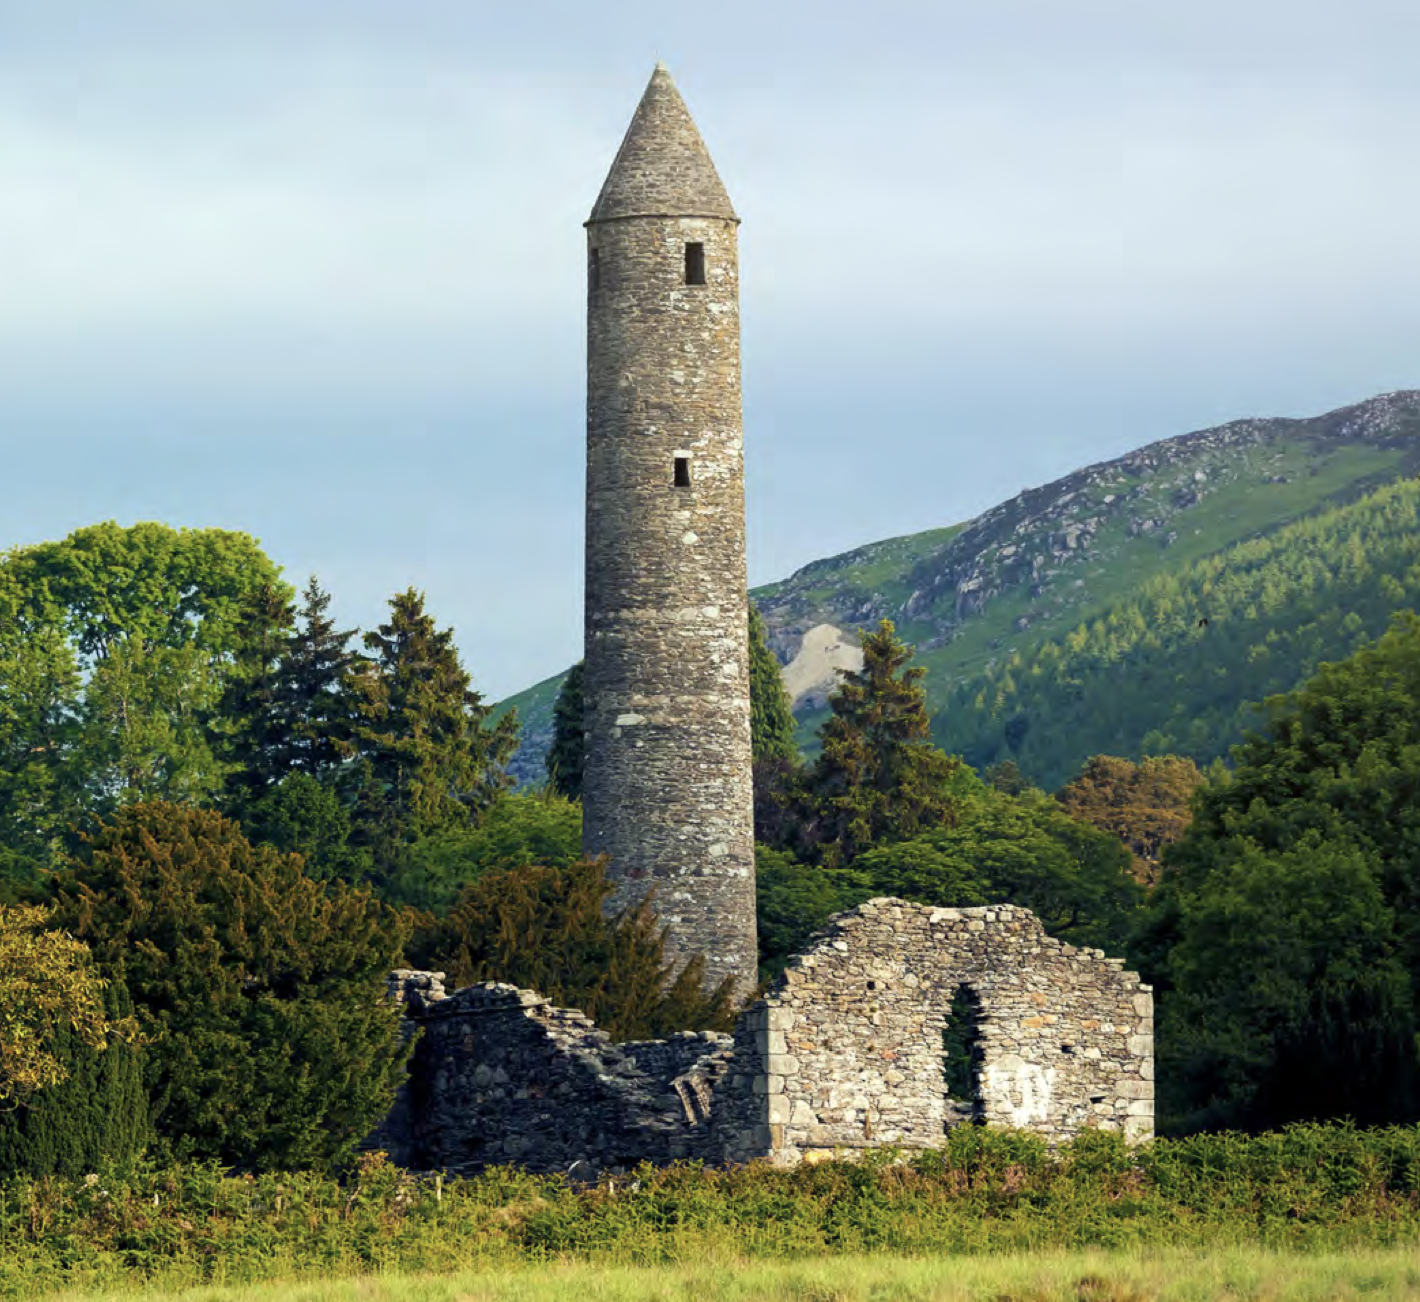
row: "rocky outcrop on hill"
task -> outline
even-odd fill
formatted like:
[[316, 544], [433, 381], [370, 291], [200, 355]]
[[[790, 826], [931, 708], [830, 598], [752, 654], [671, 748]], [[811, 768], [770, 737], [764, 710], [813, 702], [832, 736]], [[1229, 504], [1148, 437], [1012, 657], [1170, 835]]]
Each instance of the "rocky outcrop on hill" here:
[[[884, 549], [912, 542], [907, 538], [871, 545], [811, 565], [760, 593], [760, 606], [772, 641], [787, 630], [826, 622], [851, 631], [888, 616], [920, 647], [942, 646], [1004, 595], [1015, 594], [1038, 608], [1012, 617], [1018, 632], [1036, 624], [1046, 605], [1077, 606], [1089, 598], [1085, 574], [1132, 544], [1169, 548], [1195, 529], [1191, 517], [1222, 489], [1249, 484], [1286, 484], [1290, 477], [1280, 471], [1283, 450], [1305, 442], [1322, 458], [1330, 445], [1362, 443], [1414, 449], [1420, 429], [1420, 391], [1400, 391], [1310, 419], [1260, 418], [1241, 420], [1157, 442], [1110, 461], [1094, 464], [1045, 486], [1027, 490], [985, 512], [910, 560], [899, 580], [871, 590], [854, 581], [857, 568], [881, 572]], [[841, 576], [842, 588], [834, 591], [834, 575]]]

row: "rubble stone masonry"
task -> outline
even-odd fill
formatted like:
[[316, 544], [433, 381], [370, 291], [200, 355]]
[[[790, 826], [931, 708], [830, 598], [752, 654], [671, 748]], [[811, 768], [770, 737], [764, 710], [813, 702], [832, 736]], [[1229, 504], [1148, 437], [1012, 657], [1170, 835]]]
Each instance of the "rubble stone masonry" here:
[[589, 854], [608, 854], [614, 911], [655, 889], [654, 907], [669, 932], [666, 954], [679, 967], [694, 955], [704, 956], [707, 986], [730, 977], [741, 995], [753, 989], [757, 971], [736, 216], [684, 105], [664, 69], [656, 70], [588, 223], [588, 325], [584, 724], [584, 847]]
[[[836, 916], [768, 991], [739, 1017], [733, 1034], [683, 1033], [666, 1040], [614, 1044], [579, 1011], [553, 1008], [536, 992], [498, 984], [475, 985], [447, 996], [438, 973], [397, 972], [390, 985], [420, 1035], [408, 1082], [388, 1121], [370, 1141], [405, 1166], [467, 1173], [511, 1161], [535, 1171], [624, 1172], [643, 1160], [658, 1164], [697, 1157], [711, 1165], [761, 1159], [783, 1166], [890, 1144], [911, 1150], [941, 1146], [947, 1128], [977, 1123], [1026, 1129], [1058, 1142], [1089, 1128], [1118, 1131], [1133, 1143], [1153, 1134], [1152, 991], [1114, 959], [1049, 938], [1032, 912], [1012, 905], [947, 910], [880, 898]], [[950, 1096], [943, 1036], [955, 992], [963, 986], [978, 1000], [978, 1040], [967, 1071], [969, 1097]]]

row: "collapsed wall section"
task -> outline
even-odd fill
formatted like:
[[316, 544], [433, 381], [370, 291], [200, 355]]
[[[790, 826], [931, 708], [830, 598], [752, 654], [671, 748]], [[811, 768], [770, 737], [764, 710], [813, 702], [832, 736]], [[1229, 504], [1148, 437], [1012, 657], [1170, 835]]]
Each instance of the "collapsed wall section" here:
[[407, 1084], [388, 1122], [372, 1140], [402, 1166], [470, 1175], [490, 1165], [516, 1163], [535, 1172], [622, 1171], [644, 1160], [718, 1159], [711, 1121], [714, 1091], [728, 1069], [731, 1037], [713, 1032], [682, 1032], [666, 1040], [614, 1043], [579, 1010], [556, 1008], [536, 992], [501, 983], [482, 983], [445, 995], [440, 974], [403, 972], [394, 974], [391, 994], [403, 1003], [419, 1034]]

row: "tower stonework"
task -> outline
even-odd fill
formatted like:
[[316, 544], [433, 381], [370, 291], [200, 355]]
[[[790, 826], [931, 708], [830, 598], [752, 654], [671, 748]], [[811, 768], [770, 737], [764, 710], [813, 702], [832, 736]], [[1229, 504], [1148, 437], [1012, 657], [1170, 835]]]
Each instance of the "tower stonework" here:
[[583, 805], [585, 851], [610, 856], [611, 910], [633, 902], [655, 885], [654, 904], [676, 971], [695, 954], [703, 955], [707, 985], [731, 976], [738, 995], [753, 989], [757, 971], [737, 242], [738, 217], [684, 103], [664, 67], [657, 65], [588, 221], [588, 345]]

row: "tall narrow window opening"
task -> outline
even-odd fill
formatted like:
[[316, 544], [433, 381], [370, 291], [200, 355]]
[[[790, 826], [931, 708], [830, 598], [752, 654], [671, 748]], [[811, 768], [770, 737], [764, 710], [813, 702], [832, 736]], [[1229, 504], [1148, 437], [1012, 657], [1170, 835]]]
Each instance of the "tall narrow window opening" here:
[[946, 1124], [948, 1128], [962, 1124], [983, 1124], [985, 1119], [981, 1082], [982, 1064], [984, 1055], [981, 1040], [981, 1001], [975, 992], [964, 984], [954, 991], [943, 1033], [943, 1063], [946, 1092]]
[[702, 285], [706, 283], [704, 243], [698, 242], [688, 242], [685, 247], [685, 283], [693, 285]]
[[590, 291], [596, 291], [600, 285], [600, 266], [599, 249], [592, 247], [589, 251], [588, 280]]
[[677, 456], [674, 460], [674, 471], [673, 486], [677, 488], [687, 488], [691, 487], [689, 457]]

